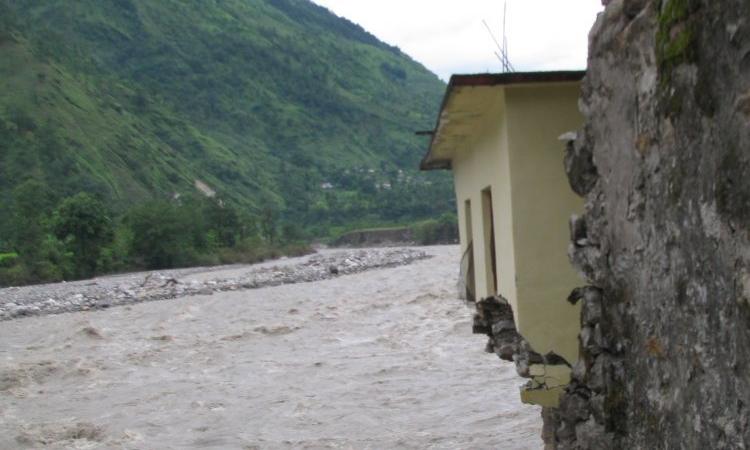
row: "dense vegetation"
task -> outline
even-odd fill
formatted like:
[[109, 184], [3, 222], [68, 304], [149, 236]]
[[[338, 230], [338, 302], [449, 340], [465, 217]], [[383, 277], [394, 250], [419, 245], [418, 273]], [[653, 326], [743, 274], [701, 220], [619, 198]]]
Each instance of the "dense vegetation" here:
[[456, 215], [451, 213], [445, 213], [436, 219], [429, 219], [415, 223], [411, 227], [412, 235], [415, 242], [420, 245], [426, 245], [441, 244], [457, 242], [459, 234]]
[[254, 262], [283, 254], [300, 254], [308, 251], [308, 246], [300, 242], [300, 231], [291, 225], [281, 226], [273, 215], [261, 215], [259, 219], [245, 217], [231, 206], [218, 199], [197, 195], [172, 201], [152, 200], [130, 209], [116, 220], [103, 202], [84, 192], [62, 200], [57, 206], [48, 202], [49, 194], [43, 184], [30, 179], [15, 190], [13, 203], [9, 209], [14, 223], [19, 224], [8, 237], [16, 252], [0, 254], [0, 285], [14, 285], [43, 280], [54, 281], [87, 277], [100, 273], [146, 268], [153, 269], [240, 262]]
[[[431, 127], [444, 86], [435, 76], [398, 50], [381, 42], [357, 26], [305, 0], [76, 0], [0, 0], [0, 267], [32, 257], [62, 264], [54, 276], [41, 276], [46, 269], [23, 268], [44, 278], [83, 276], [119, 263], [92, 262], [93, 249], [82, 245], [54, 216], [78, 208], [95, 210], [107, 205], [96, 246], [117, 261], [141, 257], [144, 265], [187, 264], [196, 259], [185, 255], [156, 263], [133, 247], [119, 253], [110, 247], [123, 244], [148, 215], [148, 207], [163, 209], [170, 220], [195, 221], [198, 216], [187, 207], [196, 195], [219, 193], [215, 208], [236, 211], [242, 228], [255, 229], [268, 245], [284, 230], [298, 238], [322, 237], [353, 227], [414, 222], [435, 217], [452, 209], [452, 189], [447, 174], [425, 174], [415, 171], [425, 143], [413, 131]], [[217, 238], [221, 248], [234, 248], [243, 233], [237, 229]], [[195, 240], [196, 254], [217, 255], [202, 248], [204, 237]], [[66, 252], [75, 255], [71, 270], [60, 259]]]

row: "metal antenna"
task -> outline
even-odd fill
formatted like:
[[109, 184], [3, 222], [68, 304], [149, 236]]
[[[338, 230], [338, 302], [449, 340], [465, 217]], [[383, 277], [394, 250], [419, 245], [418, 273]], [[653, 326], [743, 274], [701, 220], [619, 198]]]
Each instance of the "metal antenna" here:
[[502, 46], [492, 32], [491, 29], [485, 20], [482, 21], [490, 36], [498, 49], [494, 53], [499, 60], [501, 64], [503, 72], [514, 72], [515, 70], [510, 62], [508, 55], [508, 47], [507, 49], [508, 42], [506, 32], [507, 2], [504, 2], [503, 23], [503, 35]]
[[508, 72], [514, 72], [515, 70], [513, 66], [510, 61], [508, 47], [508, 40], [506, 32], [507, 8], [507, 1], [508, 0], [504, 1], [503, 24], [503, 56], [504, 56]]

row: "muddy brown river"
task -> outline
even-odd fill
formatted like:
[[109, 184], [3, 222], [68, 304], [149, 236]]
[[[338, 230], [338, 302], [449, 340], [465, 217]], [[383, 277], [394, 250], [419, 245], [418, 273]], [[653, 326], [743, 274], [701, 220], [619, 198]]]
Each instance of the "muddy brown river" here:
[[[193, 296], [93, 311], [0, 321], [0, 449], [30, 448], [131, 449], [268, 449], [304, 448], [383, 449], [536, 449], [541, 448], [539, 409], [519, 403], [518, 386], [522, 383], [513, 366], [483, 352], [485, 338], [471, 334], [471, 309], [455, 297], [459, 251], [457, 246], [424, 247], [434, 257], [404, 266], [369, 271], [316, 282]], [[193, 273], [184, 278], [221, 277], [215, 269], [209, 274]]]

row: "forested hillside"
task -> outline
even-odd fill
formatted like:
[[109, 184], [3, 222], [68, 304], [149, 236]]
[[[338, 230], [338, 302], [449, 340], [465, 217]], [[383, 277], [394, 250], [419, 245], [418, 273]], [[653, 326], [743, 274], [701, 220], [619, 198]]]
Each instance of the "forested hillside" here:
[[[241, 206], [257, 207], [268, 201], [291, 217], [309, 219], [348, 214], [347, 207], [368, 208], [366, 202], [354, 200], [347, 206], [348, 196], [335, 195], [341, 189], [365, 196], [379, 184], [398, 188], [398, 178], [414, 180], [414, 174], [398, 176], [398, 168], [411, 172], [423, 147], [412, 131], [431, 126], [443, 86], [437, 78], [397, 50], [376, 40], [362, 29], [305, 0], [228, 1], [180, 0], [31, 0], [16, 2], [4, 1], [0, 42], [0, 108], [4, 191], [30, 176], [38, 177], [62, 194], [91, 189], [124, 206], [149, 195], [169, 195], [194, 189], [195, 180], [200, 180]], [[426, 199], [434, 189], [411, 190], [425, 207], [421, 214], [429, 214], [435, 198]], [[420, 210], [418, 202], [400, 213]], [[328, 181], [334, 189], [320, 188]]]
[[212, 192], [250, 222], [269, 222], [311, 237], [356, 224], [407, 222], [439, 215], [452, 207], [452, 194], [447, 174], [420, 174], [415, 170], [425, 144], [413, 131], [432, 127], [444, 86], [441, 80], [398, 50], [381, 42], [363, 29], [305, 0], [0, 0], [0, 252], [11, 252], [19, 218], [32, 202], [35, 214], [49, 214], [65, 199], [85, 191], [104, 204], [113, 217], [126, 215], [129, 210], [150, 200], [168, 201]]

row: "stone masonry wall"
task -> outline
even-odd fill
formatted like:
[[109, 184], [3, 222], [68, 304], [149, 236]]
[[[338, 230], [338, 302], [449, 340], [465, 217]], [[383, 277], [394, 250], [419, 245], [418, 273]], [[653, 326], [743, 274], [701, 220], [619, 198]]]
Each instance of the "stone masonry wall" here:
[[744, 448], [750, 445], [750, 124], [750, 3], [746, 0], [612, 0], [600, 16], [590, 34], [589, 62], [581, 103], [586, 125], [566, 153], [566, 167], [573, 190], [586, 197], [585, 214], [572, 220], [570, 257], [590, 284], [572, 293], [569, 300], [582, 302], [581, 362], [574, 367], [573, 381], [562, 398], [560, 408], [543, 412], [549, 448], [622, 449], [694, 448]]

